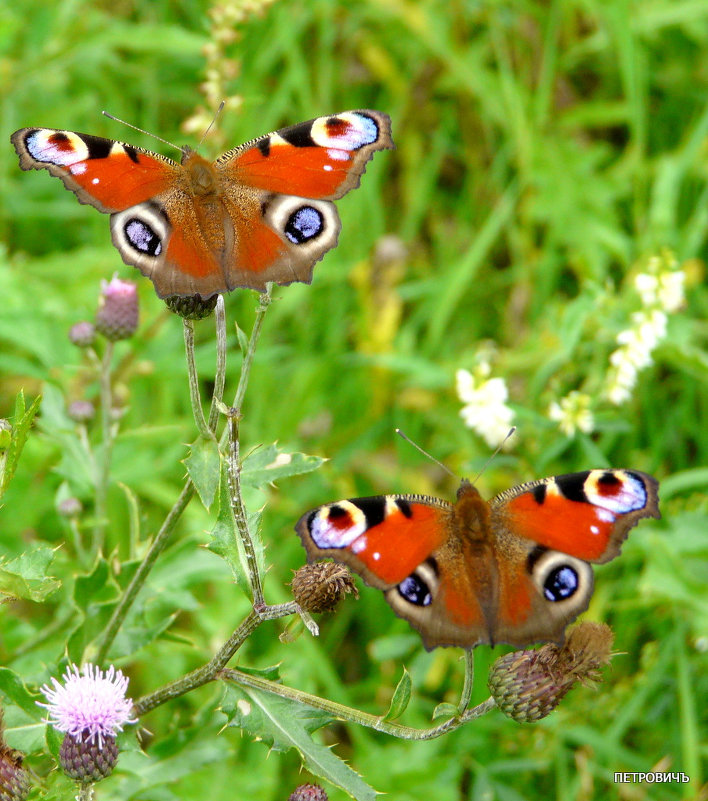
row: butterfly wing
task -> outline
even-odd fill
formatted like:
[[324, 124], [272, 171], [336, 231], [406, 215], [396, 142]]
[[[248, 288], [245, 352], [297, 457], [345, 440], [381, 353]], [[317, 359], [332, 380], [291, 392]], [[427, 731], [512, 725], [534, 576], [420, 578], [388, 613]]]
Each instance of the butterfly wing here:
[[589, 562], [600, 563], [608, 561], [619, 554], [621, 545], [631, 528], [643, 517], [660, 517], [658, 506], [657, 481], [645, 473], [627, 470], [592, 470], [529, 482], [502, 493], [491, 501], [491, 527], [494, 532], [498, 581], [498, 606], [494, 629], [494, 641], [510, 643], [518, 647], [541, 641], [562, 642], [565, 627], [588, 607], [593, 588], [593, 573]]
[[15, 132], [11, 138], [19, 157], [21, 169], [45, 169], [63, 181], [66, 187], [75, 193], [79, 201], [111, 215], [112, 239], [125, 263], [136, 267], [153, 281], [159, 296], [195, 294], [200, 291], [206, 296], [226, 287], [218, 259], [214, 255], [212, 243], [207, 240], [191, 194], [188, 177], [183, 167], [167, 158], [118, 141], [69, 131], [41, 128], [25, 128]]
[[267, 281], [287, 284], [297, 281], [310, 283], [315, 262], [336, 245], [341, 224], [333, 202], [358, 185], [366, 163], [377, 150], [393, 147], [389, 116], [377, 111], [359, 110], [319, 118], [283, 129], [259, 138], [227, 152], [213, 165], [222, 178], [224, 206], [234, 228], [233, 253], [229, 263], [227, 279], [230, 286], [246, 286], [263, 290]]
[[391, 495], [347, 500], [325, 505], [305, 514], [296, 526], [310, 561], [327, 557], [346, 564], [372, 586], [383, 590], [387, 601], [397, 615], [405, 619], [420, 632], [425, 646], [430, 649], [439, 645], [460, 645], [466, 648], [489, 639], [483, 612], [475, 584], [479, 572], [465, 570], [467, 564], [476, 558], [469, 545], [455, 536], [452, 521], [455, 513], [453, 505], [440, 499], [416, 495]]
[[25, 170], [46, 169], [64, 182], [65, 186], [76, 194], [80, 202], [91, 205], [106, 214], [121, 211], [165, 192], [179, 173], [181, 166], [166, 158], [117, 141], [69, 131], [41, 128], [23, 128], [12, 134], [11, 140], [20, 158], [20, 167]]

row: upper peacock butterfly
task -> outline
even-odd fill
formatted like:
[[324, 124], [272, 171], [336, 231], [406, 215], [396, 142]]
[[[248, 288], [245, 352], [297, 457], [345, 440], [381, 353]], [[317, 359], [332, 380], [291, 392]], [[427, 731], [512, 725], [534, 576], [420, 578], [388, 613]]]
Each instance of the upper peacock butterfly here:
[[424, 495], [389, 495], [345, 500], [327, 504], [305, 514], [295, 526], [311, 561], [328, 556], [351, 567], [370, 585], [382, 590], [392, 609], [420, 632], [425, 647], [456, 646], [470, 648], [483, 643], [508, 643], [519, 648], [537, 642], [562, 642], [566, 626], [588, 607], [593, 585], [592, 563], [604, 563], [616, 557], [630, 529], [643, 517], [659, 517], [657, 480], [637, 470], [599, 469], [547, 478], [515, 486], [486, 502], [468, 480], [461, 483], [455, 503]]
[[374, 110], [355, 110], [304, 122], [252, 140], [223, 154], [212, 163], [185, 146], [180, 165], [163, 156], [121, 142], [68, 131], [40, 128], [22, 128], [10, 137], [19, 156], [21, 169], [46, 169], [61, 180], [83, 202], [111, 215], [112, 239], [125, 263], [133, 265], [153, 281], [159, 297], [201, 295], [204, 299], [240, 286], [264, 291], [266, 283], [311, 282], [314, 263], [336, 245], [341, 223], [333, 202], [358, 185], [365, 166], [375, 151], [393, 147], [389, 116]]

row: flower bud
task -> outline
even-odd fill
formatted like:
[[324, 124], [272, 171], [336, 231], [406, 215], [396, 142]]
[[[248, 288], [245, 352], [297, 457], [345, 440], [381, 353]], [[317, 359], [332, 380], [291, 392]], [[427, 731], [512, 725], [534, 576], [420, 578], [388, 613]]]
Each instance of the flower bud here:
[[74, 421], [78, 423], [84, 423], [90, 421], [95, 415], [95, 409], [93, 405], [90, 401], [79, 399], [70, 403], [67, 409], [68, 416]]
[[59, 752], [59, 761], [62, 768], [69, 777], [85, 784], [96, 782], [110, 775], [115, 767], [118, 757], [118, 749], [115, 736], [111, 735], [103, 735], [100, 741], [96, 738], [91, 737], [88, 728], [81, 734], [77, 735], [66, 733]]
[[91, 346], [95, 339], [96, 330], [94, 324], [88, 321], [82, 321], [73, 325], [69, 331], [68, 336], [70, 342], [78, 347], [83, 348]]
[[0, 801], [23, 801], [27, 798], [30, 788], [30, 778], [28, 772], [22, 765], [22, 756], [21, 752], [8, 748], [3, 742], [0, 746]]
[[525, 650], [509, 653], [496, 660], [491, 669], [488, 682], [490, 691], [501, 711], [518, 722], [534, 722], [543, 718], [552, 712], [575, 683], [591, 684], [600, 678], [598, 669], [609, 662], [613, 636], [611, 630], [604, 624], [584, 622], [569, 631], [564, 645], [547, 644], [536, 650]]
[[60, 515], [65, 518], [70, 519], [78, 517], [83, 510], [82, 502], [77, 498], [72, 496], [63, 499], [57, 506], [57, 510]]
[[309, 612], [317, 612], [333, 611], [341, 599], [348, 593], [353, 593], [358, 599], [358, 592], [347, 566], [330, 562], [316, 562], [302, 566], [296, 571], [291, 582], [291, 587], [295, 600], [301, 608]]
[[298, 786], [289, 797], [287, 801], [328, 801], [328, 796], [325, 790], [320, 786], [316, 784], [308, 784], [310, 783]]
[[216, 305], [218, 299], [218, 295], [213, 295], [207, 299], [204, 299], [198, 294], [190, 296], [170, 296], [165, 299], [165, 304], [171, 311], [185, 319], [190, 320], [198, 320], [206, 318], [212, 314]]
[[95, 320], [96, 330], [108, 339], [114, 341], [128, 338], [134, 334], [138, 325], [138, 301], [136, 284], [115, 277], [108, 283], [103, 280], [100, 298]]

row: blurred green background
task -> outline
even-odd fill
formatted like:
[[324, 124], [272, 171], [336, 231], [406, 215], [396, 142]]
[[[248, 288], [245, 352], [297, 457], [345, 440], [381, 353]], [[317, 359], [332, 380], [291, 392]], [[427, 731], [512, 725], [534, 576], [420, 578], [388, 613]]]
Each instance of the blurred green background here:
[[[95, 312], [100, 281], [115, 273], [139, 283], [142, 322], [136, 337], [116, 347], [115, 395], [122, 412], [112, 474], [108, 551], [114, 568], [128, 555], [129, 506], [120, 482], [136, 494], [144, 539], [152, 537], [182, 487], [186, 445], [196, 437], [185, 372], [181, 324], [111, 246], [107, 217], [81, 205], [49, 175], [20, 172], [8, 136], [20, 126], [48, 126], [117, 138], [174, 156], [158, 142], [100, 116], [102, 109], [169, 140], [195, 146], [222, 98], [228, 105], [200, 152], [211, 156], [278, 127], [346, 109], [375, 108], [391, 114], [396, 151], [376, 154], [358, 189], [338, 203], [343, 225], [338, 247], [315, 267], [313, 284], [279, 288], [265, 322], [242, 415], [243, 452], [270, 442], [330, 459], [315, 473], [281, 482], [263, 497], [268, 602], [289, 600], [288, 581], [305, 556], [292, 525], [310, 507], [347, 496], [410, 491], [454, 498], [455, 482], [393, 435], [397, 425], [458, 474], [474, 476], [492, 450], [461, 418], [454, 373], [489, 363], [492, 376], [504, 378], [520, 432], [477, 481], [486, 497], [526, 480], [593, 467], [634, 467], [660, 478], [663, 519], [634, 529], [620, 559], [596, 571], [596, 591], [586, 618], [607, 621], [615, 630], [617, 654], [599, 690], [577, 689], [542, 723], [522, 726], [494, 712], [437, 741], [407, 744], [357, 727], [332, 726], [315, 735], [394, 801], [482, 799], [707, 798], [700, 785], [705, 746], [708, 546], [708, 392], [706, 256], [708, 244], [708, 5], [697, 0], [472, 2], [468, 0], [282, 0], [271, 2], [21, 0], [0, 5], [0, 85], [5, 147], [0, 149], [0, 415], [11, 416], [16, 392], [44, 396], [42, 412], [1, 508], [2, 554], [9, 559], [42, 541], [58, 548], [52, 571], [64, 585], [43, 603], [11, 603], [0, 606], [0, 660], [33, 687], [55, 672], [75, 623], [69, 613], [77, 564], [56, 501], [68, 493], [82, 499], [90, 519], [91, 490], [64, 405], [78, 398], [98, 399], [98, 386], [65, 332]], [[238, 654], [237, 664], [262, 668], [279, 662], [285, 683], [383, 715], [405, 663], [416, 687], [404, 722], [425, 727], [437, 702], [456, 701], [463, 677], [459, 649], [424, 651], [415, 632], [393, 615], [378, 592], [366, 589], [321, 622], [321, 636], [280, 643], [281, 622], [263, 625]], [[282, 801], [303, 778], [297, 753], [274, 754], [232, 728], [221, 733], [220, 688], [211, 684], [148, 715], [147, 758], [125, 753], [117, 772], [96, 789], [99, 799], [255, 799]], [[140, 613], [152, 621], [177, 613], [167, 632], [116, 658], [137, 697], [205, 662], [249, 610], [224, 563], [203, 548], [215, 518], [194, 499], [142, 596]], [[684, 276], [685, 301], [668, 315], [668, 328], [627, 400], [617, 406], [603, 397], [617, 336], [643, 306], [633, 278], [669, 250]], [[229, 332], [228, 398], [233, 396], [241, 363], [234, 323], [250, 331], [258, 293], [239, 289], [226, 297]], [[575, 389], [588, 397], [595, 421], [591, 431], [563, 432], [548, 410]], [[684, 770], [688, 784], [614, 785], [613, 771]], [[208, 394], [215, 360], [213, 323], [197, 323], [199, 372]], [[474, 702], [485, 699], [487, 667], [501, 650], [477, 649]], [[43, 776], [52, 763], [37, 750], [28, 763]], [[19, 718], [10, 744], [30, 750]], [[347, 795], [328, 785], [334, 801]]]

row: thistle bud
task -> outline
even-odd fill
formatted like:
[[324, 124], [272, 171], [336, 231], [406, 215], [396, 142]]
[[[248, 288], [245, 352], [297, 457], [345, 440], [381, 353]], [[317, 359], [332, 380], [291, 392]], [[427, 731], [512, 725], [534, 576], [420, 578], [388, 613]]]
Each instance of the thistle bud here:
[[354, 593], [355, 598], [358, 598], [358, 592], [347, 566], [330, 562], [317, 562], [305, 565], [295, 572], [291, 583], [291, 587], [295, 600], [304, 610], [315, 613], [329, 611], [333, 611], [341, 599], [348, 593]]
[[128, 338], [134, 334], [138, 325], [138, 304], [137, 289], [135, 283], [121, 280], [115, 276], [109, 283], [103, 281], [100, 298], [95, 320], [96, 329], [109, 340], [114, 341]]
[[525, 650], [509, 653], [496, 660], [491, 669], [488, 682], [490, 691], [501, 711], [518, 722], [534, 722], [545, 717], [553, 711], [571, 688], [578, 682], [589, 685], [600, 679], [599, 668], [609, 663], [613, 634], [605, 624], [587, 622], [580, 624], [569, 631], [564, 645], [547, 644], [536, 650]]
[[59, 752], [59, 761], [62, 768], [69, 777], [85, 784], [96, 782], [110, 775], [115, 767], [118, 757], [118, 749], [115, 736], [111, 735], [104, 735], [99, 743], [97, 739], [93, 739], [87, 728], [83, 733], [77, 736], [70, 733], [66, 733]]
[[308, 784], [310, 783], [298, 786], [289, 797], [287, 801], [328, 801], [328, 796], [325, 790], [320, 786], [316, 784]]
[[68, 416], [74, 421], [78, 423], [82, 423], [89, 422], [95, 415], [95, 409], [93, 405], [90, 401], [79, 399], [70, 403], [67, 409]]
[[0, 801], [24, 801], [29, 794], [30, 786], [30, 779], [28, 771], [22, 766], [23, 758], [22, 753], [8, 747], [5, 743], [3, 735], [3, 721], [2, 710], [0, 710]]
[[71, 343], [81, 348], [86, 348], [91, 346], [95, 340], [96, 330], [94, 324], [88, 321], [81, 321], [72, 326], [68, 333], [68, 337]]
[[165, 299], [165, 303], [169, 310], [187, 320], [198, 320], [206, 318], [212, 314], [216, 306], [218, 295], [213, 295], [207, 299], [204, 299], [198, 294], [190, 296], [170, 296]]

